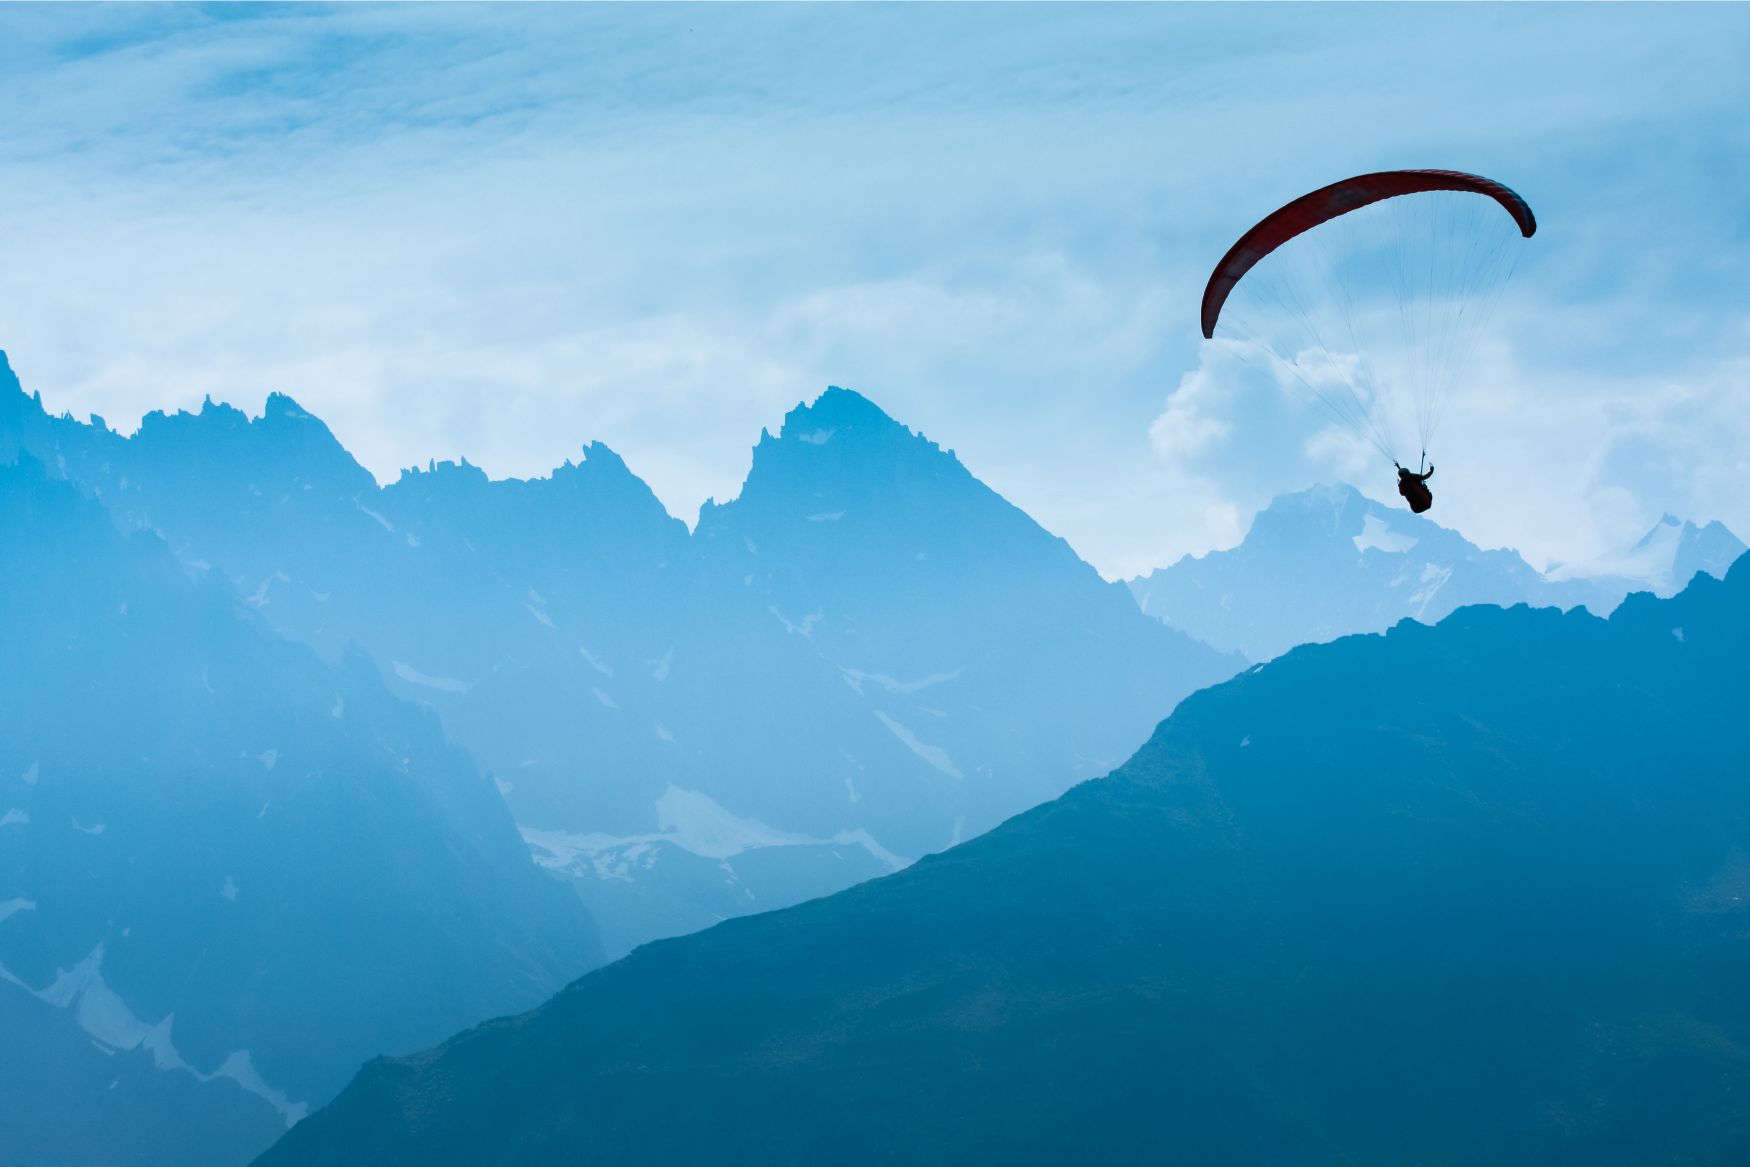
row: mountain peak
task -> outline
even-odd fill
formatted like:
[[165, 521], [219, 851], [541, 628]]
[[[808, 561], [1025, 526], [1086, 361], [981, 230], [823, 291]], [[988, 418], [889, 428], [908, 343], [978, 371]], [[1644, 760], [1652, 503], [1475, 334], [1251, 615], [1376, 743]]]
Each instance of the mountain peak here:
[[823, 445], [833, 430], [841, 428], [894, 429], [907, 429], [859, 392], [830, 385], [813, 403], [800, 403], [786, 414], [779, 439], [791, 439]]
[[623, 458], [606, 444], [599, 441], [591, 441], [583, 447], [583, 464], [596, 471], [609, 472], [631, 476], [632, 472]]
[[1298, 491], [1277, 496], [1266, 506], [1265, 511], [1280, 514], [1297, 514], [1335, 512], [1345, 512], [1356, 506], [1368, 506], [1371, 501], [1352, 485], [1342, 482], [1317, 484]]
[[300, 421], [315, 420], [311, 414], [305, 410], [289, 395], [276, 391], [269, 394], [264, 407], [263, 420], [283, 420]]
[[1299, 545], [1311, 540], [1326, 539], [1333, 535], [1351, 536], [1360, 532], [1369, 514], [1384, 515], [1383, 508], [1346, 482], [1317, 485], [1277, 497], [1256, 516], [1244, 539], [1246, 543], [1263, 542]]
[[[925, 483], [953, 483], [956, 490], [976, 481], [953, 454], [892, 418], [862, 394], [833, 385], [812, 402], [800, 403], [786, 414], [778, 437], [763, 429], [737, 503], [745, 513], [747, 505], [784, 499], [782, 509], [806, 508], [808, 513], [835, 514], [854, 499], [866, 499], [871, 490], [888, 490], [895, 481], [907, 481], [915, 492]], [[711, 514], [714, 527], [724, 507], [702, 510], [701, 515]]]

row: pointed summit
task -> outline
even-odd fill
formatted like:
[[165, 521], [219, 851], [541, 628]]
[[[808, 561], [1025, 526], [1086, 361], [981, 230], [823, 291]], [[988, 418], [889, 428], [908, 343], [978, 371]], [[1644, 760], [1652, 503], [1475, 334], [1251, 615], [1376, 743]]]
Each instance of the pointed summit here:
[[264, 408], [263, 421], [303, 421], [316, 420], [309, 412], [305, 410], [289, 395], [276, 391], [268, 395]]
[[763, 528], [773, 522], [803, 521], [812, 516], [854, 516], [847, 521], [853, 526], [878, 509], [892, 519], [909, 511], [921, 519], [938, 510], [947, 500], [971, 494], [990, 497], [1006, 508], [1007, 504], [972, 476], [951, 452], [899, 422], [861, 394], [833, 385], [811, 403], [800, 403], [787, 414], [778, 437], [763, 431], [740, 496], [728, 505], [702, 510], [700, 528], [708, 532], [721, 526], [728, 511], [735, 510], [743, 521]]
[[814, 402], [799, 404], [786, 415], [780, 437], [819, 444], [828, 439], [823, 434], [837, 429], [900, 430], [906, 429], [866, 397], [856, 391], [830, 385]]

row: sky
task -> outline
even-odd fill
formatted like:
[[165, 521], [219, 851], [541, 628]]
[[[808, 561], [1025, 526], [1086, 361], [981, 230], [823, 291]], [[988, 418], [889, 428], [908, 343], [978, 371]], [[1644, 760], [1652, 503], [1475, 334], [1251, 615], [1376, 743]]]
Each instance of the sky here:
[[1435, 517], [1484, 546], [1515, 546], [1538, 566], [1591, 559], [1630, 544], [1664, 512], [1750, 528], [1750, 6], [472, 6], [433, 6], [0, 6], [0, 348], [49, 408], [131, 429], [148, 410], [197, 407], [207, 395], [258, 413], [268, 392], [285, 391], [318, 415], [381, 481], [428, 459], [465, 457], [497, 476], [542, 475], [595, 439], [615, 448], [680, 518], [737, 493], [759, 431], [832, 383], [855, 389], [944, 447], [1114, 579], [1239, 541], [1255, 511], [1278, 493], [1339, 478], [1395, 502], [1390, 467], [1357, 456], [1299, 396], [1259, 381], [1198, 335], [1197, 303], [1211, 266], [1248, 225], [1295, 194], [1368, 169], [1441, 166], [1498, 177], [1528, 198], [1540, 222], [1438, 436]]

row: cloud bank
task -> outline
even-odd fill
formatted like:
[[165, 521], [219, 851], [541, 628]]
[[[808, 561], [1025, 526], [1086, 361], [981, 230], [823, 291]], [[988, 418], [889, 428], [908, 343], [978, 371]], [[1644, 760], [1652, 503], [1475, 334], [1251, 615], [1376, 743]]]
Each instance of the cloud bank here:
[[1543, 224], [1462, 411], [1446, 424], [1439, 513], [1479, 542], [1517, 545], [1536, 561], [1584, 558], [1634, 535], [1664, 509], [1747, 528], [1742, 300], [1747, 225], [1734, 193], [1750, 179], [1745, 9], [1099, 8], [347, 8], [10, 8], [0, 13], [0, 75], [13, 102], [0, 150], [10, 180], [0, 192], [0, 344], [50, 405], [129, 426], [146, 410], [220, 397], [250, 408], [282, 389], [322, 415], [380, 478], [430, 457], [465, 456], [496, 474], [540, 474], [595, 438], [618, 448], [678, 515], [736, 491], [757, 431], [831, 382], [853, 386], [958, 452], [982, 476], [1114, 576], [1234, 541], [1269, 493], [1340, 475], [1388, 492], [1314, 417], [1234, 375], [1197, 343], [1195, 299], [1212, 260], [1263, 210], [1330, 178], [1386, 165], [1450, 165], [1502, 176], [1533, 200]]

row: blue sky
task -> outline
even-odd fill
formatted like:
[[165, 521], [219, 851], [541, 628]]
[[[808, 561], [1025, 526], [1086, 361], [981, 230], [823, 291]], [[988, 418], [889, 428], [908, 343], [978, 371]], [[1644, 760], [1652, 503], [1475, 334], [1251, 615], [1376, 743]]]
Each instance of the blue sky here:
[[[679, 516], [736, 492], [758, 429], [831, 383], [857, 388], [946, 447], [1112, 576], [1237, 541], [1254, 510], [1278, 492], [1341, 476], [1383, 498], [1389, 478], [1318, 438], [1318, 415], [1234, 379], [1198, 342], [1196, 301], [1209, 268], [1240, 230], [1286, 198], [1350, 173], [1393, 166], [1450, 166], [1500, 177], [1529, 198], [1542, 223], [1442, 435], [1437, 517], [1485, 545], [1517, 545], [1535, 562], [1584, 559], [1633, 540], [1664, 510], [1750, 530], [1750, 118], [1750, 9], [1743, 6], [497, 7], [0, 7], [0, 346], [50, 406], [131, 428], [143, 411], [221, 398], [251, 409], [281, 389], [321, 415], [380, 479], [428, 458], [464, 455], [496, 474], [541, 474], [594, 438], [617, 448]], [[1172, 437], [1188, 421], [1217, 436], [1197, 444]]]

